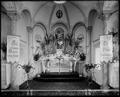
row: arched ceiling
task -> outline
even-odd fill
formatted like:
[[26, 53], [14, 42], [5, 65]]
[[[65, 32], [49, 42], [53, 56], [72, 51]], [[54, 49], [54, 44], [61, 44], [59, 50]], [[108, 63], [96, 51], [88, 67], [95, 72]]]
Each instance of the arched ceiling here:
[[[13, 10], [17, 10], [19, 12], [25, 9], [26, 9], [30, 12], [32, 20], [35, 22], [40, 22], [44, 24], [49, 29], [52, 24], [53, 24], [60, 21], [60, 22], [64, 22], [66, 24], [70, 27], [71, 25], [72, 27], [78, 22], [82, 22], [86, 24], [86, 26], [88, 22], [88, 18], [90, 10], [95, 9], [98, 11], [101, 11], [100, 8], [102, 9], [106, 6], [107, 6], [108, 3], [104, 1], [106, 3], [103, 3], [103, 1], [95, 0], [97, 1], [66, 1], [66, 3], [62, 4], [57, 4], [52, 1], [24, 1], [20, 2], [22, 1], [10, 2], [2, 2], [2, 5], [7, 9], [10, 11]], [[61, 17], [60, 19], [56, 17], [56, 13], [59, 9], [62, 10], [63, 15], [62, 19]], [[111, 6], [113, 6], [112, 4]]]

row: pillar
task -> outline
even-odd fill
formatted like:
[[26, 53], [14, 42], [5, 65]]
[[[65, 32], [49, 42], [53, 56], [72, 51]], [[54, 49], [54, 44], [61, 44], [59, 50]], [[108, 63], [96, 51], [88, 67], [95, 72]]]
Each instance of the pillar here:
[[32, 27], [28, 26], [27, 25], [28, 37], [28, 62], [32, 63], [29, 61], [32, 61], [33, 57], [32, 59], [33, 55], [32, 57], [33, 54], [32, 51], [32, 47], [33, 45], [32, 44], [33, 40], [32, 42], [33, 38], [32, 40], [33, 36], [33, 32], [32, 34], [33, 30]]
[[10, 18], [11, 18], [11, 23], [12, 21], [11, 25], [12, 23], [12, 35], [17, 35], [17, 31], [16, 33], [17, 29], [16, 31], [17, 27], [17, 22], [20, 18], [19, 12], [18, 14], [16, 11], [8, 11], [7, 13]]
[[[10, 65], [11, 69], [10, 67], [11, 71], [10, 74], [11, 72], [11, 78], [10, 81], [11, 79], [10, 83], [11, 89], [19, 90], [17, 89], [19, 89], [19, 85], [18, 85], [16, 80], [18, 75], [17, 76], [18, 63], [9, 63], [11, 66]], [[12, 35], [17, 35], [17, 31], [16, 33], [17, 29], [17, 22], [20, 18], [20, 15], [15, 11], [8, 11], [7, 13], [10, 18], [11, 18], [11, 23], [12, 21], [11, 25], [12, 23], [12, 29], [11, 27], [12, 31], [12, 33], [11, 31]]]
[[89, 64], [93, 63], [91, 62], [92, 60], [92, 34], [91, 36], [93, 27], [92, 26], [88, 26], [88, 31], [89, 35], [88, 33], [89, 37], [89, 48], [90, 56], [89, 54], [90, 59], [89, 60]]
[[[104, 90], [109, 89], [109, 64], [107, 62], [106, 64], [102, 64], [102, 71], [103, 75], [102, 73], [103, 77], [103, 81], [102, 84], [101, 89], [106, 89]], [[109, 34], [110, 29], [109, 28], [109, 21], [108, 23], [109, 17], [109, 15], [110, 14], [106, 13], [101, 17], [103, 17], [104, 27], [105, 27], [104, 30], [104, 34]]]

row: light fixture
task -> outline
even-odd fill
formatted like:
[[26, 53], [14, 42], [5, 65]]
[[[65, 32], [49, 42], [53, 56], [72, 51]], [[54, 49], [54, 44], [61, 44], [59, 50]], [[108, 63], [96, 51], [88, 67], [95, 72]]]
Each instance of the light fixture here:
[[61, 1], [54, 1], [54, 3], [58, 4], [62, 4], [66, 2], [67, 1], [63, 1], [59, 0]]

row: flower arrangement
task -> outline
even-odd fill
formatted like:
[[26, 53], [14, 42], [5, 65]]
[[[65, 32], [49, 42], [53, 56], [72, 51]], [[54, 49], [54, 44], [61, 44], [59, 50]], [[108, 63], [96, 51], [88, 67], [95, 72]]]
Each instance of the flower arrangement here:
[[29, 62], [28, 64], [22, 65], [24, 66], [20, 65], [25, 71], [27, 75], [27, 80], [28, 78], [27, 82], [27, 86], [30, 91], [29, 82], [28, 84], [29, 77], [28, 73], [30, 72], [31, 68], [33, 68], [30, 64]]
[[80, 56], [80, 60], [83, 61], [87, 58], [86, 57], [84, 53], [81, 53]]
[[24, 72], [29, 73], [31, 68], [34, 68], [30, 65], [23, 65], [22, 68], [26, 71]]
[[3, 51], [4, 55], [3, 60], [6, 60], [7, 46], [7, 44], [4, 40], [2, 44], [1, 42], [1, 50]]
[[107, 61], [102, 61], [101, 64], [110, 64], [116, 62], [114, 61], [119, 61], [119, 58], [117, 57], [113, 57], [112, 60], [110, 60], [106, 62]]
[[85, 64], [85, 68], [87, 72], [89, 70], [96, 67], [98, 65], [96, 64]]

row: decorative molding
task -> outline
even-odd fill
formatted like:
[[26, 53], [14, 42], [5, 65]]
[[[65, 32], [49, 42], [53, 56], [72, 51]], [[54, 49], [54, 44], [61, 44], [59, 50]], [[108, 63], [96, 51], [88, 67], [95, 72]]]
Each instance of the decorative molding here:
[[11, 19], [12, 20], [18, 21], [16, 20], [20, 19], [21, 16], [20, 15], [17, 11], [7, 11], [7, 14]]
[[45, 25], [43, 23], [39, 22], [35, 24], [32, 29], [33, 29], [37, 26], [39, 26], [45, 33], [46, 34], [47, 34], [47, 30]]
[[44, 7], [48, 2], [47, 2], [43, 4], [37, 9], [37, 10], [34, 15], [33, 18], [33, 20], [38, 12], [39, 10], [40, 12], [40, 9]]
[[107, 19], [108, 20], [111, 16], [119, 11], [120, 10], [116, 10], [114, 11], [109, 13], [105, 13], [103, 14], [105, 19]]
[[88, 24], [89, 26], [93, 26], [95, 22], [95, 20], [98, 15], [98, 11], [95, 9], [91, 9], [89, 12], [88, 20]]
[[57, 22], [55, 23], [51, 26], [51, 31], [54, 32], [54, 30], [58, 28], [59, 27], [65, 28], [63, 29], [66, 30], [68, 34], [68, 30], [69, 30], [67, 25], [65, 23], [61, 22]]
[[2, 5], [1, 6], [1, 13], [3, 13], [7, 14], [7, 12], [6, 8]]
[[102, 13], [101, 12], [98, 16], [98, 20], [99, 19], [103, 21], [105, 20], [105, 15]]
[[60, 10], [57, 10], [56, 15], [57, 18], [59, 19], [63, 17], [63, 13], [62, 10], [58, 9]]
[[115, 1], [104, 1], [103, 10], [103, 11], [107, 11], [105, 12], [112, 10], [113, 10], [113, 9], [115, 5], [116, 4], [119, 2]]
[[74, 3], [70, 1], [69, 3], [76, 7], [80, 12], [81, 13], [82, 13], [84, 20], [85, 22], [87, 18], [87, 16], [86, 18], [84, 11], [83, 13], [83, 9], [82, 11], [81, 8], [77, 5]]
[[9, 1], [7, 2], [2, 2], [2, 4], [5, 8], [7, 11], [15, 11], [20, 12], [23, 7], [23, 4], [20, 2], [13, 1]]
[[91, 42], [95, 43], [101, 41], [99, 40], [101, 39], [97, 39]]
[[29, 33], [33, 32], [33, 28], [31, 26], [27, 26], [26, 28]]
[[49, 26], [49, 32], [50, 30], [51, 22], [53, 14], [56, 8], [56, 5], [54, 5], [52, 9], [52, 12], [51, 12], [48, 24]]
[[16, 11], [16, 9], [15, 2], [12, 2], [8, 1], [10, 2], [2, 2], [2, 4], [6, 9], [8, 11]]
[[77, 22], [73, 27], [72, 31], [73, 35], [77, 29], [81, 26], [85, 27], [86, 32], [87, 32], [87, 28], [85, 24], [82, 22]]
[[70, 21], [67, 9], [63, 4], [64, 11], [65, 11], [68, 24], [68, 27], [70, 31]]
[[87, 29], [88, 32], [92, 32], [93, 26], [88, 26]]

